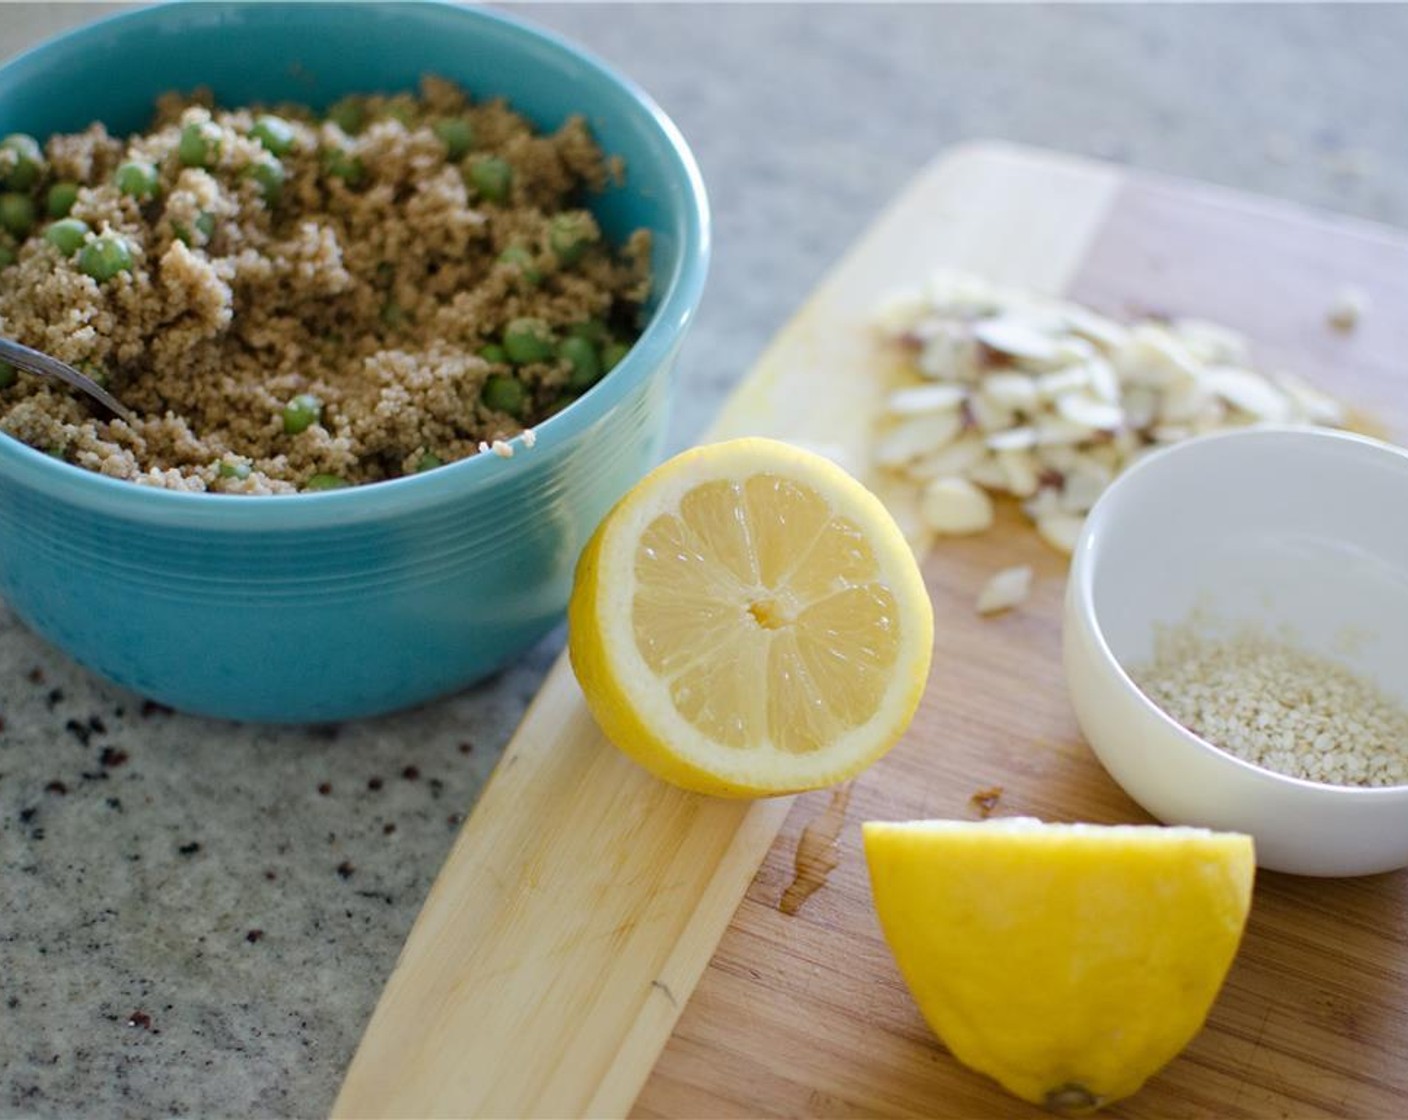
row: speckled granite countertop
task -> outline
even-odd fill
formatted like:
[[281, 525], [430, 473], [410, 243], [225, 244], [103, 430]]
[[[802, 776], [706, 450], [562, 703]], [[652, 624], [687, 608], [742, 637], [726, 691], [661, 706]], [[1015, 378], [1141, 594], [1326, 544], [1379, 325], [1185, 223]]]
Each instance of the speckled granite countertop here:
[[[489, 684], [424, 709], [380, 720], [307, 730], [271, 730], [182, 718], [92, 679], [28, 633], [0, 606], [0, 1116], [322, 1115], [454, 833], [562, 641], [560, 632]], [[673, 114], [699, 155], [715, 206], [717, 249], [708, 295], [685, 354], [672, 445], [681, 446], [704, 425], [728, 389], [827, 266], [914, 171], [939, 150], [968, 137], [1004, 137], [1217, 181], [1401, 224], [1408, 223], [1408, 154], [1400, 128], [1408, 81], [1399, 50], [1408, 37], [1408, 7], [723, 7], [534, 7], [527, 16], [580, 40], [636, 77]], [[88, 5], [3, 5], [0, 57], [107, 9]]]

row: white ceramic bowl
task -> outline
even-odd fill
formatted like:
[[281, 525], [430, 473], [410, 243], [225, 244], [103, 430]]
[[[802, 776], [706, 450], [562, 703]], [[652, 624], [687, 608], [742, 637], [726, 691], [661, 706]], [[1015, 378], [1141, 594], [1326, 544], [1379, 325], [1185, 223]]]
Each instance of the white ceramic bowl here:
[[1134, 799], [1163, 822], [1251, 833], [1260, 867], [1318, 876], [1362, 875], [1408, 866], [1408, 785], [1374, 788], [1334, 786], [1286, 777], [1240, 760], [1206, 743], [1165, 714], [1138, 689], [1125, 668], [1151, 660], [1156, 623], [1182, 623], [1197, 605], [1222, 620], [1292, 626], [1299, 645], [1345, 663], [1402, 703], [1408, 696], [1408, 452], [1374, 440], [1322, 429], [1252, 429], [1191, 440], [1151, 456], [1117, 479], [1091, 511], [1073, 557], [1065, 604], [1064, 657], [1068, 687], [1081, 729], [1104, 766]]

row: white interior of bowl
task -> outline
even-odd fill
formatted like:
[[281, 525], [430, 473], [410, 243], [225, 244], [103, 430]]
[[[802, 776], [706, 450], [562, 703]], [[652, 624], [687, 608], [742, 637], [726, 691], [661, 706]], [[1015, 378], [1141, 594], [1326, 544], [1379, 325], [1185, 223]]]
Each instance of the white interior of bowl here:
[[1265, 429], [1207, 438], [1170, 449], [1138, 466], [1104, 497], [1092, 514], [1094, 612], [1111, 652], [1126, 670], [1152, 659], [1156, 624], [1181, 624], [1195, 609], [1234, 628], [1247, 621], [1286, 635], [1304, 649], [1330, 657], [1377, 683], [1387, 694], [1408, 705], [1408, 454], [1373, 441], [1324, 432]]

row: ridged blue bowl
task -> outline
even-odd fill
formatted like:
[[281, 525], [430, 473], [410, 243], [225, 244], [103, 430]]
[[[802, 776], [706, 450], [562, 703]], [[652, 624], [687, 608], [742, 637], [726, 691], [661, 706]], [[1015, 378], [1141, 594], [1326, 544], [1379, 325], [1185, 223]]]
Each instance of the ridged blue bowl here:
[[101, 121], [118, 134], [142, 129], [160, 92], [207, 85], [223, 105], [293, 100], [321, 107], [348, 93], [413, 89], [425, 72], [456, 80], [476, 96], [502, 95], [541, 128], [552, 129], [571, 113], [584, 113], [603, 149], [626, 160], [625, 184], [602, 194], [592, 207], [613, 240], [643, 226], [653, 231], [655, 288], [649, 325], [623, 363], [581, 399], [537, 428], [537, 446], [507, 459], [485, 454], [425, 474], [345, 491], [263, 498], [167, 492], [120, 482], [70, 466], [0, 435], [0, 595], [28, 625], [92, 671], [182, 711], [242, 720], [305, 722], [361, 717], [408, 706], [466, 686], [499, 668], [552, 628], [562, 617], [578, 552], [603, 513], [660, 457], [675, 357], [701, 296], [709, 255], [708, 200], [694, 159], [676, 128], [640, 89], [576, 47], [500, 14], [437, 3], [174, 4], [121, 14], [54, 39], [0, 67], [0, 135], [20, 129], [40, 137]]

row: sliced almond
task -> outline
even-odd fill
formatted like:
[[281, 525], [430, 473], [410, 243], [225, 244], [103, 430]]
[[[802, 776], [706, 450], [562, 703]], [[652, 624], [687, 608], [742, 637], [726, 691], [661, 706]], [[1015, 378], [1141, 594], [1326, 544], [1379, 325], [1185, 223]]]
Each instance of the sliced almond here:
[[1180, 318], [1173, 323], [1173, 332], [1178, 339], [1196, 359], [1206, 363], [1245, 365], [1251, 360], [1247, 339], [1241, 333], [1220, 324], [1197, 318]]
[[945, 535], [965, 535], [984, 531], [993, 523], [993, 508], [991, 500], [983, 490], [962, 478], [950, 477], [937, 479], [926, 486], [921, 502], [921, 514], [926, 524], [936, 532]]
[[1122, 469], [1125, 460], [1131, 451], [1141, 445], [1141, 439], [1126, 429], [1122, 429], [1111, 438], [1104, 441], [1084, 446], [1080, 449], [1078, 464], [1066, 473], [1072, 473], [1088, 467], [1105, 471], [1112, 475]]
[[1003, 301], [997, 289], [985, 279], [972, 274], [948, 270], [939, 270], [931, 275], [926, 285], [925, 292], [932, 305], [945, 308], [949, 312], [969, 318], [996, 314], [1001, 307]]
[[1060, 310], [1071, 330], [1094, 343], [1104, 351], [1113, 351], [1124, 345], [1128, 337], [1128, 329], [1115, 321], [1079, 305], [1062, 303]]
[[963, 427], [963, 418], [953, 410], [948, 413], [925, 413], [920, 416], [906, 417], [880, 436], [874, 451], [874, 459], [882, 466], [900, 466], [949, 444]]
[[1094, 345], [1086, 339], [1075, 336], [1067, 335], [1058, 339], [1056, 348], [1057, 352], [1052, 364], [1059, 366], [1083, 364], [1097, 357], [1098, 353]]
[[981, 395], [976, 395], [969, 400], [969, 408], [974, 423], [979, 430], [986, 433], [991, 433], [1005, 430], [1013, 426], [1016, 420], [1016, 414], [1011, 410], [1001, 406]]
[[1081, 444], [1091, 438], [1092, 431], [1088, 426], [1070, 421], [1060, 416], [1048, 415], [1039, 418], [1036, 424], [1038, 446], [1067, 445]]
[[995, 451], [1021, 451], [1033, 449], [1037, 445], [1036, 430], [1029, 426], [1020, 426], [991, 433], [986, 436], [986, 446]]
[[1037, 529], [1042, 538], [1055, 549], [1067, 555], [1073, 552], [1080, 535], [1084, 521], [1083, 517], [1067, 514], [1053, 514], [1040, 518], [1037, 522]]
[[1207, 410], [1209, 403], [1214, 399], [1212, 393], [1198, 380], [1183, 382], [1166, 390], [1160, 398], [1158, 417], [1159, 424], [1188, 424]]
[[962, 476], [976, 463], [986, 456], [987, 448], [984, 437], [976, 433], [966, 433], [945, 447], [910, 462], [905, 469], [908, 475], [918, 481], [923, 481], [950, 476]]
[[1036, 521], [1048, 516], [1060, 514], [1064, 512], [1061, 506], [1060, 491], [1054, 487], [1044, 486], [1033, 496], [1023, 503], [1023, 509], [1029, 518]]
[[1069, 423], [1086, 427], [1089, 431], [1115, 431], [1124, 423], [1123, 411], [1119, 406], [1099, 399], [1087, 392], [1069, 392], [1058, 397], [1055, 402], [1058, 414]]
[[898, 467], [925, 454], [938, 450], [953, 440], [960, 432], [963, 422], [957, 411], [919, 414], [902, 419], [881, 435], [875, 446], [874, 457], [877, 464], [887, 467]]
[[1141, 430], [1152, 424], [1158, 415], [1159, 403], [1159, 396], [1156, 390], [1147, 386], [1137, 385], [1125, 388], [1121, 395], [1121, 403], [1125, 412], [1126, 422], [1130, 428]]
[[979, 392], [996, 406], [1013, 411], [1030, 412], [1036, 408], [1039, 400], [1036, 381], [1029, 375], [1020, 372], [1000, 371], [989, 375], [983, 379]]
[[990, 453], [972, 464], [964, 473], [968, 480], [991, 491], [998, 492], [1005, 491], [1007, 484], [1007, 474], [998, 459], [996, 453]]
[[1057, 342], [1048, 334], [1034, 328], [1028, 321], [1013, 315], [1002, 315], [980, 320], [973, 325], [974, 336], [990, 349], [1006, 355], [1020, 363], [1044, 366], [1056, 360], [1059, 353]]
[[1261, 375], [1246, 369], [1230, 366], [1211, 366], [1203, 372], [1203, 385], [1232, 405], [1260, 421], [1276, 423], [1284, 422], [1291, 417], [1292, 405], [1289, 397]]
[[1188, 426], [1173, 424], [1160, 424], [1151, 429], [1150, 436], [1156, 443], [1163, 444], [1176, 443], [1192, 437], [1193, 431]]
[[978, 368], [978, 351], [976, 343], [961, 325], [949, 322], [923, 340], [920, 354], [916, 364], [920, 373], [931, 380], [950, 380], [964, 382], [972, 380], [976, 375]]
[[1103, 464], [1088, 456], [1077, 469], [1066, 475], [1059, 499], [1060, 510], [1065, 513], [1083, 515], [1091, 509], [1112, 480], [1113, 472]]
[[893, 337], [907, 333], [913, 325], [926, 315], [930, 307], [929, 300], [923, 291], [911, 288], [892, 291], [880, 300], [872, 319], [873, 324], [882, 334]]
[[1327, 320], [1334, 329], [1346, 333], [1354, 330], [1367, 310], [1369, 303], [1366, 293], [1361, 289], [1351, 286], [1346, 286], [1337, 293], [1327, 312]]
[[975, 604], [978, 613], [988, 615], [1009, 610], [1019, 605], [1029, 597], [1033, 572], [1029, 566], [1015, 566], [998, 571], [991, 577], [980, 591]]
[[1118, 376], [1112, 364], [1105, 358], [1096, 355], [1085, 363], [1090, 391], [1098, 398], [1112, 404], [1121, 404], [1121, 388]]
[[1039, 469], [1035, 457], [1030, 451], [1020, 450], [1004, 450], [997, 453], [997, 460], [1006, 478], [1006, 489], [1012, 494], [1020, 498], [1026, 498], [1036, 493], [1039, 485]]
[[936, 383], [897, 390], [887, 398], [886, 409], [891, 415], [904, 416], [947, 411], [957, 409], [967, 394], [967, 390], [961, 386], [950, 383]]
[[1298, 414], [1295, 418], [1312, 424], [1334, 426], [1342, 425], [1346, 419], [1345, 409], [1339, 402], [1294, 375], [1282, 372], [1274, 375], [1274, 382], [1287, 394]]
[[1082, 458], [1082, 454], [1075, 444], [1061, 443], [1052, 444], [1039, 442], [1036, 451], [1037, 458], [1043, 470], [1063, 474], [1076, 467]]
[[1064, 394], [1088, 388], [1090, 384], [1090, 374], [1084, 363], [1078, 363], [1040, 376], [1037, 380], [1037, 391], [1042, 400], [1051, 401]]
[[1175, 385], [1188, 380], [1195, 380], [1200, 372], [1200, 365], [1187, 350], [1162, 326], [1150, 323], [1140, 323], [1132, 329], [1124, 345], [1112, 355], [1112, 360], [1123, 382], [1163, 387]]

